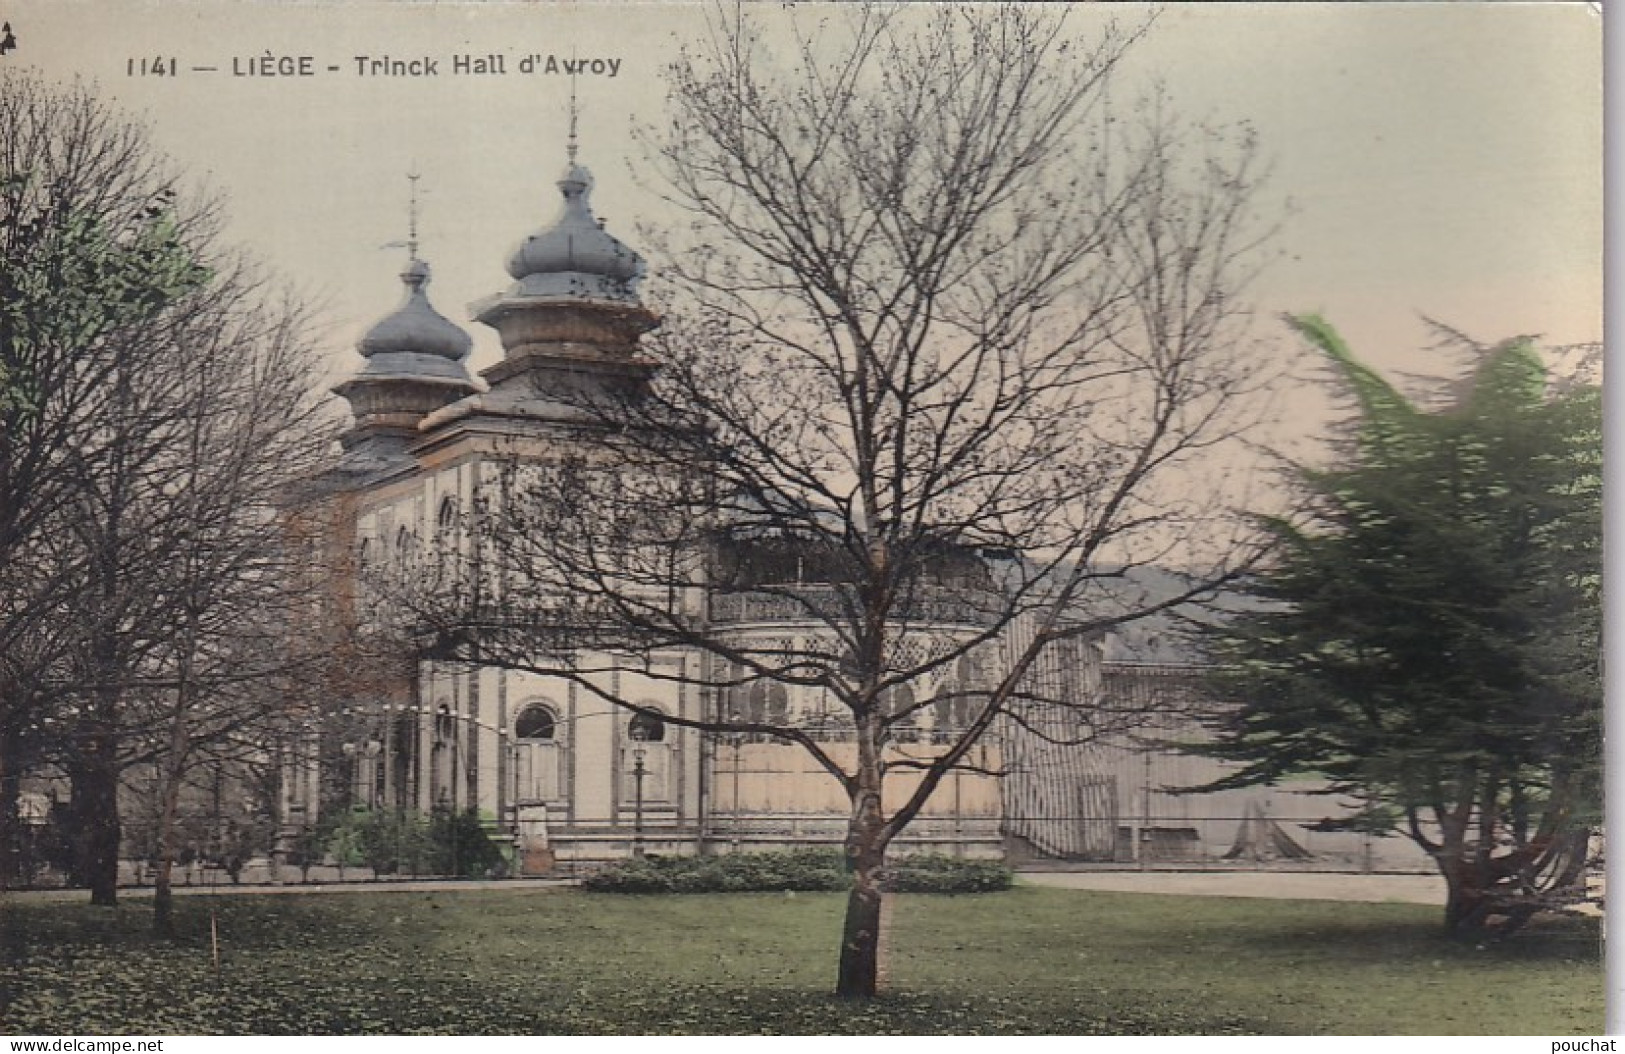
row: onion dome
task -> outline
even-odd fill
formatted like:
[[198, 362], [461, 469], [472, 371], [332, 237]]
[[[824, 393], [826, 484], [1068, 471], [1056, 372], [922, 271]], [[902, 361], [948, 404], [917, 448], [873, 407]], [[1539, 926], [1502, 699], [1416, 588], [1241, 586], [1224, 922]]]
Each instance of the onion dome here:
[[428, 264], [413, 258], [400, 276], [408, 294], [400, 307], [373, 325], [358, 343], [357, 350], [370, 361], [359, 376], [363, 378], [390, 377], [471, 383], [462, 362], [470, 353], [472, 341], [468, 334], [436, 311], [430, 304], [424, 291], [430, 276]]
[[472, 349], [471, 336], [439, 314], [428, 301], [424, 291], [429, 279], [429, 266], [414, 256], [400, 276], [408, 292], [400, 307], [373, 325], [357, 344], [357, 351], [368, 360], [364, 369], [332, 390], [350, 403], [355, 424], [340, 438], [350, 463], [374, 465], [401, 458], [426, 414], [479, 390], [463, 364]]
[[637, 302], [636, 283], [643, 273], [643, 260], [637, 253], [606, 232], [591, 211], [589, 195], [593, 180], [587, 169], [573, 161], [557, 184], [564, 198], [562, 211], [552, 226], [526, 237], [507, 263], [507, 271], [520, 283], [514, 293], [533, 297], [582, 298]]

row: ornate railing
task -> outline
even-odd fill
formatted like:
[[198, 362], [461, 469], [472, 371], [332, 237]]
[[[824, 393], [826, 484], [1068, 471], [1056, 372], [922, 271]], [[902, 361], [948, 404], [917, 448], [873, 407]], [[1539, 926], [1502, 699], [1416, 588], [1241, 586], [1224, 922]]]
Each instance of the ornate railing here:
[[[714, 592], [709, 597], [710, 619], [716, 623], [786, 622], [837, 622], [844, 619], [848, 610], [838, 588], [826, 585], [789, 585], [765, 590], [730, 593]], [[902, 605], [898, 616], [911, 621], [963, 625], [978, 625], [988, 621], [991, 614], [991, 598], [980, 597], [974, 592], [936, 588], [917, 591]]]

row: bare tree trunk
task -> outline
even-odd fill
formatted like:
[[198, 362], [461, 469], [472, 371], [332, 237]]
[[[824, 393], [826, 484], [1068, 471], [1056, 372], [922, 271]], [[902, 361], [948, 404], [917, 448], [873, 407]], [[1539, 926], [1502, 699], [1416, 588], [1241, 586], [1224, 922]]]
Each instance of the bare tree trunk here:
[[14, 729], [0, 727], [0, 891], [23, 885], [19, 856], [21, 828], [18, 813], [21, 774], [19, 760], [18, 737]]
[[186, 719], [186, 686], [184, 681], [178, 690], [176, 708], [171, 724], [168, 756], [161, 760], [158, 767], [161, 774], [160, 805], [157, 821], [156, 842], [157, 859], [154, 880], [154, 931], [162, 936], [170, 936], [174, 934], [172, 879], [175, 851], [175, 825], [182, 782], [187, 760], [188, 726]]
[[853, 862], [853, 884], [849, 897], [844, 924], [836, 994], [844, 998], [868, 998], [877, 994], [879, 979], [879, 954], [883, 893], [881, 886], [881, 875], [884, 864], [884, 847], [874, 845], [876, 831], [855, 824], [848, 846], [849, 859]]
[[166, 764], [156, 835], [157, 858], [154, 879], [154, 910], [153, 923], [155, 932], [163, 936], [174, 936], [172, 877], [175, 854], [174, 833], [181, 783], [179, 766]]
[[846, 845], [847, 860], [853, 879], [843, 930], [836, 993], [841, 998], [864, 999], [877, 995], [879, 983], [879, 955], [884, 891], [881, 885], [887, 843], [881, 801], [882, 771], [879, 757], [878, 724], [871, 714], [858, 722], [858, 769], [853, 782], [853, 804]]
[[117, 736], [97, 721], [96, 726], [85, 735], [70, 772], [73, 800], [72, 812], [77, 848], [78, 879], [90, 889], [92, 904], [106, 906], [116, 905], [119, 850], [121, 835], [118, 802]]

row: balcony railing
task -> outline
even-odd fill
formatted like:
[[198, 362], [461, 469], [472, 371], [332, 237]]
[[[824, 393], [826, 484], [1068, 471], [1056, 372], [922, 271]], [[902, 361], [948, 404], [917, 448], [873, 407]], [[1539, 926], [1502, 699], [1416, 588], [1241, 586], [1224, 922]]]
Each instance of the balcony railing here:
[[[837, 622], [845, 619], [847, 610], [839, 589], [826, 585], [786, 585], [765, 590], [734, 593], [713, 592], [709, 598], [710, 619], [716, 623], [791, 622]], [[992, 598], [974, 591], [933, 588], [926, 590], [917, 590], [898, 609], [896, 616], [910, 621], [960, 625], [979, 625], [990, 621], [996, 609]]]

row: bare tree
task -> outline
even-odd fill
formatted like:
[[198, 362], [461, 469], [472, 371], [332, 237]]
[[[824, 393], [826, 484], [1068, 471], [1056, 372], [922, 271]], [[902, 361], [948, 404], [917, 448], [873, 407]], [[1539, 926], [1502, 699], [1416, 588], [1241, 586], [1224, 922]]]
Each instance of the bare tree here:
[[143, 665], [143, 706], [126, 707], [122, 764], [143, 761], [153, 765], [157, 795], [155, 928], [171, 931], [171, 874], [176, 852], [174, 833], [182, 787], [200, 760], [217, 772], [225, 762], [266, 748], [272, 728], [283, 721], [281, 683], [288, 675], [316, 668], [317, 655], [288, 632], [312, 602], [298, 565], [306, 554], [287, 545], [273, 505], [283, 490], [324, 456], [331, 435], [316, 419], [311, 351], [301, 310], [292, 303], [263, 307], [255, 284], [244, 281], [216, 289], [185, 342], [192, 368], [169, 396], [187, 426], [171, 447], [160, 500], [167, 513], [163, 560], [146, 579], [167, 628]]
[[[671, 122], [644, 136], [661, 189], [685, 222], [650, 232], [670, 308], [663, 326], [605, 393], [578, 396], [590, 443], [522, 451], [458, 528], [471, 539], [445, 548], [468, 562], [409, 605], [429, 655], [549, 672], [630, 710], [642, 709], [600, 674], [626, 662], [684, 650], [704, 661], [646, 671], [702, 686], [716, 702], [704, 720], [657, 716], [675, 724], [800, 744], [844, 789], [851, 805], [845, 847], [853, 875], [836, 992], [854, 998], [875, 993], [885, 854], [949, 774], [977, 766], [976, 745], [1004, 721], [1074, 743], [1128, 721], [1075, 683], [1076, 646], [1116, 626], [1212, 592], [1252, 556], [1248, 532], [1230, 509], [1241, 470], [1230, 453], [1251, 421], [1265, 373], [1248, 339], [1243, 293], [1271, 230], [1255, 211], [1262, 174], [1250, 132], [1179, 121], [1157, 93], [1116, 105], [1111, 78], [1146, 27], [1073, 33], [1064, 16], [1023, 8], [863, 8], [799, 23], [790, 48], [768, 40], [752, 10], [712, 15], [705, 39], [669, 69]], [[838, 710], [838, 736], [803, 716], [736, 704], [761, 682], [822, 691]], [[970, 661], [952, 699], [961, 721], [929, 745], [903, 732], [941, 698], [919, 689]], [[809, 634], [749, 634], [729, 614], [755, 606], [815, 627]], [[1174, 594], [1144, 595], [1133, 570], [1153, 564], [1185, 572]], [[887, 795], [887, 774], [907, 771], [907, 789]]]
[[149, 146], [145, 130], [104, 105], [84, 86], [54, 87], [28, 74], [7, 71], [0, 80], [0, 360], [0, 657], [0, 882], [10, 876], [18, 772], [25, 761], [38, 760], [63, 680], [87, 680], [64, 672], [83, 637], [64, 615], [63, 604], [86, 590], [91, 575], [108, 567], [64, 524], [80, 514], [98, 515], [84, 500], [84, 482], [119, 475], [124, 442], [140, 434], [117, 427], [140, 384], [132, 374], [149, 363], [146, 351], [166, 305], [198, 288], [208, 277], [193, 251], [212, 224], [210, 206], [179, 207], [172, 170]]
[[[279, 585], [265, 554], [274, 533], [268, 507], [274, 480], [292, 478], [321, 436], [310, 430], [310, 381], [296, 307], [265, 307], [266, 292], [245, 267], [218, 247], [214, 204], [180, 189], [178, 172], [150, 146], [146, 132], [80, 86], [56, 87], [23, 74], [0, 79], [0, 231], [7, 248], [0, 274], [0, 532], [0, 826], [0, 843], [16, 817], [16, 775], [25, 766], [51, 765], [72, 783], [71, 823], [78, 846], [76, 878], [90, 886], [94, 903], [115, 902], [120, 845], [119, 778], [132, 757], [155, 755], [150, 742], [157, 701], [201, 700], [227, 645], [236, 639], [231, 676], [239, 681], [255, 666], [240, 652]], [[158, 752], [175, 769], [188, 761], [174, 746], [181, 728], [164, 713], [171, 746]], [[222, 733], [186, 728], [186, 744]]]

